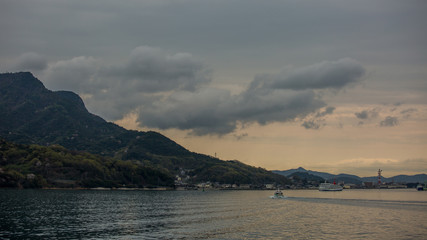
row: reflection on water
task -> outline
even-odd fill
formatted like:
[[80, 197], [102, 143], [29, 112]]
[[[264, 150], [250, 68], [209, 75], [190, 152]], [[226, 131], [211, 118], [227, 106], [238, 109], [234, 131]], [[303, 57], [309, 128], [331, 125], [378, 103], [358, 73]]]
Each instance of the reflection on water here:
[[348, 205], [379, 208], [390, 208], [411, 210], [427, 210], [427, 194], [410, 189], [400, 189], [392, 190], [376, 189], [362, 190], [348, 190], [340, 192], [309, 191], [290, 191], [289, 200], [322, 203]]
[[295, 191], [284, 191], [288, 199], [269, 199], [273, 192], [265, 191], [165, 191], [161, 192], [151, 191], [116, 191], [50, 190], [0, 190], [0, 238], [27, 238], [36, 239], [55, 238], [62, 239], [79, 238], [102, 239], [249, 239], [415, 239], [423, 239], [427, 234], [427, 192], [418, 192], [412, 189], [403, 190], [345, 190], [341, 192]]

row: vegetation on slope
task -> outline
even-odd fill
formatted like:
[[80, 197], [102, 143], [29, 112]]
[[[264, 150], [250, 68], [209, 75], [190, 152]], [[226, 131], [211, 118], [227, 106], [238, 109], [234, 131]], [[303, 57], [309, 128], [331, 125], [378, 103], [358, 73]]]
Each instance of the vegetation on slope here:
[[105, 157], [98, 156], [83, 152], [70, 151], [58, 145], [48, 146], [15, 144], [0, 140], [0, 187], [19, 187], [30, 188], [53, 187], [134, 187], [173, 186], [174, 181], [172, 175], [167, 170], [157, 166], [153, 166], [150, 162], [126, 161]]
[[[0, 137], [10, 142], [30, 145], [18, 158], [8, 157], [6, 162], [0, 166], [14, 164], [18, 166], [14, 169], [18, 174], [13, 175], [16, 181], [15, 185], [23, 184], [26, 180], [26, 174], [34, 174], [43, 178], [50, 187], [67, 182], [82, 186], [103, 185], [115, 185], [119, 184], [144, 186], [159, 183], [168, 185], [170, 181], [163, 176], [176, 176], [184, 169], [186, 173], [186, 179], [189, 184], [207, 181], [225, 183], [250, 184], [271, 183], [286, 184], [288, 181], [286, 177], [274, 174], [264, 169], [252, 167], [236, 161], [224, 161], [208, 156], [191, 152], [170, 139], [156, 132], [151, 131], [145, 132], [127, 130], [88, 112], [79, 96], [75, 93], [64, 91], [51, 91], [45, 88], [41, 82], [28, 72], [0, 74]], [[42, 153], [33, 145], [52, 146], [47, 148], [55, 157], [30, 157]], [[62, 180], [52, 174], [52, 165], [60, 173]], [[136, 182], [136, 173], [144, 177]], [[56, 147], [51, 145], [59, 145], [65, 147], [60, 151]], [[14, 170], [13, 166], [5, 167], [9, 172]], [[123, 176], [132, 175], [126, 181]], [[68, 181], [69, 175], [73, 176], [72, 180]], [[128, 164], [128, 169], [121, 166]], [[42, 175], [48, 170], [49, 175]], [[62, 153], [53, 154], [56, 150]], [[82, 151], [96, 155], [86, 154]]]
[[251, 184], [256, 186], [262, 185], [266, 183], [277, 183], [283, 186], [291, 182], [287, 179], [280, 175], [272, 174], [268, 171], [262, 168], [257, 168], [247, 165], [235, 160], [231, 161], [227, 161], [220, 164], [212, 164], [211, 166], [198, 168], [193, 171], [196, 181], [199, 180], [199, 181], [206, 180], [213, 182], [227, 183], [244, 184]]

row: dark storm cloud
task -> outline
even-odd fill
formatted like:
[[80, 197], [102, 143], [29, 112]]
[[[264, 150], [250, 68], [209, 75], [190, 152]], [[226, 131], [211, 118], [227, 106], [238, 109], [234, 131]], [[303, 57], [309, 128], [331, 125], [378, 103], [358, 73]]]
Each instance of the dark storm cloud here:
[[383, 127], [391, 127], [395, 126], [399, 124], [398, 118], [397, 117], [387, 116], [384, 120], [380, 122], [380, 126]]
[[120, 119], [130, 111], [160, 98], [156, 94], [174, 91], [193, 91], [211, 82], [210, 70], [204, 66], [202, 62], [188, 53], [178, 53], [171, 55], [165, 53], [162, 49], [143, 46], [134, 49], [123, 64], [108, 64], [101, 59], [83, 56], [51, 63], [42, 75], [47, 87], [56, 90], [71, 90], [85, 96], [88, 107], [110, 120]]
[[48, 67], [47, 66], [47, 61], [46, 57], [41, 55], [34, 52], [29, 52], [22, 54], [18, 59], [14, 68], [19, 70], [22, 71], [36, 71], [43, 70]]
[[262, 125], [273, 122], [284, 122], [293, 120], [297, 117], [304, 116], [326, 105], [318, 99], [312, 91], [295, 92], [291, 91], [281, 92], [271, 92], [267, 94], [247, 95], [245, 92], [239, 95], [230, 95], [229, 91], [217, 89], [206, 88], [194, 93], [182, 92], [174, 94], [167, 99], [155, 103], [151, 106], [145, 106], [141, 109], [139, 119], [143, 126], [160, 128], [162, 129], [175, 128], [183, 130], [191, 130], [192, 134], [199, 135], [216, 134], [221, 135], [233, 132], [237, 127], [238, 123], [252, 123], [256, 122]]
[[44, 73], [44, 77], [42, 80], [46, 83], [47, 87], [56, 90], [67, 90], [74, 91], [80, 94], [84, 94], [90, 92], [98, 91], [101, 87], [95, 76], [98, 70], [98, 64], [97, 60], [91, 57], [80, 56], [67, 60], [61, 60], [50, 64]]
[[[426, 61], [426, 31], [422, 31], [427, 4], [412, 4], [401, 0], [390, 4], [388, 0], [365, 1], [316, 1], [309, 4], [299, 1], [196, 1], [192, 0], [180, 1], [159, 0], [155, 1], [129, 1], [97, 0], [91, 1], [3, 0], [0, 9], [0, 68], [23, 52], [32, 51], [41, 53], [51, 59], [72, 59], [76, 56], [92, 56], [96, 59], [106, 59], [111, 65], [91, 74], [85, 73], [80, 76], [72, 77], [56, 66], [49, 69], [52, 78], [58, 74], [66, 85], [55, 84], [55, 88], [86, 91], [120, 92], [111, 88], [118, 86], [126, 89], [127, 95], [141, 91], [145, 93], [181, 90], [194, 91], [211, 80], [209, 70], [191, 55], [179, 52], [185, 51], [201, 57], [217, 69], [215, 73], [222, 79], [230, 79], [230, 83], [245, 86], [249, 77], [239, 77], [244, 65], [252, 77], [256, 73], [267, 72], [256, 77], [254, 87], [297, 90], [330, 89], [339, 89], [362, 79], [366, 71], [354, 60], [341, 58], [346, 55], [361, 60], [365, 66], [390, 66], [384, 70], [392, 76], [402, 72], [402, 77], [378, 77], [371, 82], [372, 86], [385, 87], [400, 90], [410, 88], [419, 90], [424, 85], [425, 72], [420, 70], [419, 76], [408, 79], [405, 75], [405, 66], [424, 66]], [[141, 47], [133, 51], [132, 56], [126, 56], [128, 51], [142, 43], [151, 46], [159, 46], [177, 54], [166, 54], [155, 49]], [[296, 69], [273, 74], [270, 69], [283, 65], [298, 65]], [[34, 65], [27, 62], [23, 66], [43, 69], [43, 63]], [[325, 59], [340, 59], [334, 62], [320, 62]], [[81, 86], [71, 86], [75, 81], [81, 82]], [[359, 96], [352, 100], [360, 102], [363, 97]], [[84, 78], [91, 80], [88, 84], [82, 82]], [[314, 63], [318, 63], [304, 68], [298, 67]]]
[[197, 59], [188, 53], [178, 53], [173, 55], [169, 55], [163, 52], [163, 50], [146, 46], [141, 46], [134, 49], [131, 53], [128, 61], [126, 65], [112, 70], [112, 75], [117, 76], [122, 79], [124, 83], [131, 85], [133, 89], [142, 92], [159, 92], [173, 90], [182, 90], [193, 91], [201, 85], [208, 84], [211, 80], [210, 71]]
[[339, 89], [349, 84], [359, 82], [365, 74], [365, 70], [361, 64], [354, 60], [349, 58], [344, 58], [337, 61], [325, 61], [306, 67], [290, 71], [283, 71], [277, 75], [269, 74], [257, 75], [254, 83], [266, 85], [271, 88], [280, 89], [302, 90], [307, 89], [324, 89], [328, 88], [333, 89]]
[[[44, 78], [47, 85], [55, 90], [62, 89], [75, 91], [80, 94], [91, 111], [110, 120], [118, 120], [132, 112], [138, 113], [138, 121], [141, 126], [146, 127], [164, 129], [174, 128], [184, 130], [189, 130], [192, 134], [199, 135], [215, 134], [220, 135], [231, 133], [236, 129], [238, 125], [256, 123], [263, 125], [275, 122], [282, 122], [293, 121], [298, 118], [302, 119], [311, 114], [313, 119], [303, 127], [315, 129], [320, 127], [325, 115], [332, 114], [335, 108], [328, 107], [321, 111], [326, 104], [318, 93], [319, 89], [324, 87], [337, 89], [359, 81], [363, 75], [364, 69], [355, 60], [343, 59], [333, 62], [323, 62], [291, 71], [291, 81], [293, 85], [297, 84], [295, 78], [303, 82], [306, 87], [294, 89], [274, 87], [276, 83], [281, 81], [274, 78], [261, 79], [255, 78], [246, 90], [234, 95], [228, 90], [210, 87], [211, 76], [210, 71], [201, 61], [188, 53], [168, 54], [162, 49], [145, 46], [134, 48], [123, 64], [107, 64], [104, 60], [82, 56], [50, 63], [48, 68], [44, 71]], [[339, 78], [343, 81], [334, 80], [329, 82], [328, 77]], [[317, 70], [320, 77], [315, 75]]]
[[140, 110], [139, 121], [145, 126], [163, 129], [174, 128], [185, 130], [192, 130], [194, 134], [203, 135], [211, 133], [221, 134], [225, 134], [233, 131], [235, 127], [228, 112], [229, 111], [228, 104], [233, 101], [229, 92], [225, 90], [206, 88], [193, 93], [189, 92], [177, 92], [164, 99], [142, 106]]
[[306, 90], [300, 91], [265, 88], [258, 88], [254, 89], [250, 87], [248, 89], [236, 97], [235, 104], [236, 104], [235, 108], [239, 110], [234, 114], [243, 120], [257, 122], [263, 125], [275, 121], [287, 121], [303, 115], [304, 116], [317, 110], [326, 104], [317, 96], [313, 90]]
[[[163, 100], [152, 105], [141, 108], [139, 120], [142, 125], [164, 129], [171, 128], [176, 128], [184, 130], [191, 130], [193, 134], [199, 135], [212, 134], [226, 134], [234, 131], [239, 123], [257, 123], [263, 125], [274, 122], [281, 122], [292, 121], [298, 118], [303, 118], [310, 114], [314, 114], [313, 119], [307, 121], [302, 125], [306, 128], [318, 129], [323, 125], [321, 117], [333, 113], [335, 107], [328, 107], [322, 111], [317, 111], [327, 104], [315, 94], [313, 89], [289, 89], [273, 88], [272, 80], [255, 78], [246, 91], [236, 95], [231, 95], [229, 91], [210, 88], [204, 88], [194, 93], [186, 92], [176, 93]], [[300, 69], [294, 70], [307, 78], [314, 77], [316, 69], [321, 73], [330, 72], [322, 77], [337, 76], [331, 72], [336, 72], [346, 81], [338, 84], [333, 88], [341, 88], [352, 82], [357, 82], [363, 74], [354, 74], [364, 72], [363, 67], [355, 61], [346, 59], [335, 62], [325, 62]], [[356, 66], [357, 71], [353, 71], [349, 65]], [[306, 83], [314, 80], [306, 79]], [[314, 84], [313, 88], [317, 88], [318, 85]]]

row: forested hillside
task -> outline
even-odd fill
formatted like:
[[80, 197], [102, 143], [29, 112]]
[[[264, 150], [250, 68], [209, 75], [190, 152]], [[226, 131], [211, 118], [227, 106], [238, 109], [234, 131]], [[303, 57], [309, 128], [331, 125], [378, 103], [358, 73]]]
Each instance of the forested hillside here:
[[153, 166], [150, 162], [127, 161], [119, 160], [108, 157], [102, 157], [87, 153], [68, 150], [58, 145], [48, 146], [13, 144], [0, 139], [0, 187], [24, 187], [26, 188], [57, 187], [143, 187], [164, 186], [173, 187], [174, 182], [173, 177], [168, 170]]
[[[21, 146], [18, 151], [11, 155], [7, 154], [7, 161], [3, 161], [0, 166], [8, 170], [9, 177], [13, 175], [15, 180], [24, 185], [27, 174], [35, 174], [41, 182], [46, 181], [48, 185], [54, 185], [72, 183], [78, 186], [102, 186], [122, 184], [143, 186], [150, 185], [170, 185], [173, 177], [184, 171], [187, 183], [194, 183], [208, 181], [223, 183], [252, 184], [277, 183], [282, 185], [288, 183], [287, 178], [261, 168], [256, 168], [237, 161], [225, 161], [205, 155], [189, 151], [172, 140], [159, 133], [152, 131], [145, 132], [128, 130], [88, 112], [81, 98], [76, 93], [65, 91], [51, 91], [45, 88], [43, 84], [29, 72], [0, 74], [0, 137], [11, 143], [27, 144], [27, 147]], [[67, 172], [63, 169], [67, 169], [73, 177], [72, 182], [60, 174]], [[51, 175], [56, 171], [65, 181]], [[49, 152], [52, 156], [45, 157], [43, 151]], [[53, 166], [59, 166], [55, 171], [49, 170]], [[130, 179], [124, 179], [121, 175], [129, 175]], [[14, 168], [12, 164], [16, 164], [15, 173], [11, 172]], [[6, 168], [5, 164], [12, 165]], [[44, 182], [38, 185], [44, 186]]]

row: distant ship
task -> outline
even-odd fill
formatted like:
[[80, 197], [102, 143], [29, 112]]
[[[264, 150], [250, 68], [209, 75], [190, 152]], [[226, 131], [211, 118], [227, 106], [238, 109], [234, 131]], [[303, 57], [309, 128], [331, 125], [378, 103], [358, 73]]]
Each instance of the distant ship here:
[[343, 187], [339, 185], [338, 186], [335, 182], [335, 180], [333, 184], [331, 183], [321, 183], [319, 187], [319, 191], [342, 191], [343, 189]]

